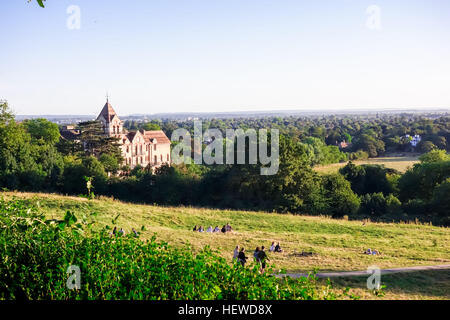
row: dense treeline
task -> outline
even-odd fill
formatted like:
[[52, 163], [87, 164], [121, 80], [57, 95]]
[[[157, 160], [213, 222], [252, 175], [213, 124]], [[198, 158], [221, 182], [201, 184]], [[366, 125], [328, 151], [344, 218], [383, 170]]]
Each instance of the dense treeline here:
[[[313, 137], [318, 139], [326, 145], [335, 147], [338, 143], [345, 142], [351, 144], [344, 150], [348, 153], [360, 151], [359, 155], [364, 157], [363, 151], [367, 156], [375, 157], [386, 152], [402, 152], [413, 151], [425, 153], [435, 149], [441, 149], [450, 151], [450, 123], [448, 115], [420, 115], [403, 113], [405, 114], [347, 115], [338, 116], [334, 115], [317, 117], [298, 117], [292, 116], [280, 117], [214, 119], [202, 119], [204, 129], [211, 128], [217, 128], [223, 131], [227, 129], [247, 129], [274, 128], [279, 129], [281, 133], [301, 142], [305, 142]], [[125, 127], [129, 129], [161, 129], [170, 137], [173, 130], [181, 127], [193, 132], [194, 121], [154, 120], [147, 122], [125, 121]], [[414, 135], [421, 135], [421, 142], [415, 147], [411, 146], [410, 141]], [[358, 153], [352, 156], [358, 157]]]
[[[350, 162], [336, 174], [322, 175], [312, 169], [312, 165], [348, 160], [349, 154], [339, 150], [337, 146], [327, 144], [327, 138], [318, 133], [324, 120], [343, 124], [342, 128], [335, 127], [349, 140], [348, 133], [356, 146], [363, 139], [369, 140], [380, 135], [369, 135], [366, 130], [379, 131], [372, 124], [378, 122], [385, 132], [394, 130], [392, 122], [383, 123], [379, 118], [362, 120], [357, 118], [352, 122], [348, 119], [319, 118], [311, 134], [302, 138], [285, 132], [280, 137], [280, 153], [278, 174], [270, 176], [260, 175], [260, 165], [174, 165], [170, 167], [162, 167], [153, 172], [148, 168], [137, 167], [131, 170], [120, 168], [121, 158], [116, 141], [102, 136], [97, 125], [92, 122], [79, 124], [85, 144], [60, 139], [57, 125], [42, 119], [28, 120], [17, 124], [5, 103], [0, 109], [0, 187], [16, 190], [46, 191], [77, 195], [91, 193], [106, 195], [128, 201], [174, 205], [187, 205], [259, 210], [305, 214], [323, 214], [338, 217], [347, 216], [359, 218], [390, 219], [405, 220], [418, 218], [448, 225], [448, 199], [450, 195], [450, 161], [445, 150], [433, 149], [421, 157], [421, 162], [402, 175], [394, 170], [372, 165], [356, 166]], [[411, 127], [421, 130], [417, 123], [428, 123], [424, 130], [448, 137], [448, 122], [445, 117], [432, 120], [405, 121]], [[238, 120], [251, 125], [253, 121], [270, 121], [265, 119]], [[312, 124], [311, 119], [300, 125], [300, 131]], [[365, 133], [360, 136], [354, 134], [350, 127]], [[285, 129], [293, 130], [288, 118]], [[274, 118], [274, 124], [282, 120]], [[213, 119], [209, 126], [216, 124]]]

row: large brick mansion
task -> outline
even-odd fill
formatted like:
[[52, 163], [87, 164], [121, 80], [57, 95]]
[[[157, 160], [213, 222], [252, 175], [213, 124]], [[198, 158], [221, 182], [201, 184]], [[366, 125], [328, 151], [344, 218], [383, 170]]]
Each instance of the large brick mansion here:
[[170, 148], [171, 142], [163, 131], [147, 131], [143, 130], [133, 131], [128, 131], [123, 127], [123, 123], [118, 116], [107, 99], [107, 101], [96, 120], [102, 123], [104, 132], [107, 136], [119, 138], [120, 147], [122, 151], [122, 155], [124, 159], [124, 164], [132, 168], [138, 165], [145, 167], [149, 165], [153, 168], [159, 167], [163, 164], [170, 164]]
[[[171, 142], [162, 130], [149, 131], [142, 130], [134, 131], [129, 131], [123, 127], [123, 123], [118, 116], [107, 99], [107, 101], [96, 120], [102, 123], [103, 130], [103, 134], [109, 137], [114, 137], [118, 138], [124, 161], [123, 165], [133, 168], [139, 165], [143, 167], [149, 166], [153, 169], [157, 168], [164, 164], [171, 164], [170, 148]], [[74, 129], [74, 126], [66, 126], [61, 131], [62, 138], [68, 140], [79, 140], [80, 131]]]

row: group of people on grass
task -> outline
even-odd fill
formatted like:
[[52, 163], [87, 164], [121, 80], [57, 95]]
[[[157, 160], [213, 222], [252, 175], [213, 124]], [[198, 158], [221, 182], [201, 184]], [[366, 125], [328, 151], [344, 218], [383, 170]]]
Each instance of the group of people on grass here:
[[216, 226], [213, 230], [212, 226], [210, 226], [205, 230], [202, 225], [198, 226], [194, 226], [193, 231], [196, 232], [200, 232], [217, 233], [221, 232], [223, 233], [232, 232], [233, 230], [230, 224], [228, 223], [221, 228], [218, 227], [220, 226]]
[[[270, 261], [265, 250], [265, 246], [261, 246], [256, 248], [253, 254], [254, 261], [260, 264], [260, 273], [264, 273], [267, 261]], [[237, 245], [233, 253], [233, 260], [239, 262], [244, 267], [248, 258], [245, 254], [245, 248], [241, 248]], [[272, 244], [269, 251], [274, 252], [282, 252], [282, 250], [279, 243], [272, 242]]]
[[272, 242], [271, 246], [269, 250], [269, 251], [274, 252], [280, 252], [280, 253], [284, 251], [282, 250], [279, 241], [276, 245], [275, 242]]
[[[126, 234], [122, 227], [118, 231], [116, 225], [113, 230], [108, 234], [111, 236], [125, 236]], [[135, 237], [137, 237], [139, 236], [137, 231], [133, 228], [132, 227], [132, 231]]]
[[373, 249], [369, 248], [363, 252], [365, 253], [363, 254], [374, 255], [379, 255], [379, 251], [375, 249], [371, 250]]

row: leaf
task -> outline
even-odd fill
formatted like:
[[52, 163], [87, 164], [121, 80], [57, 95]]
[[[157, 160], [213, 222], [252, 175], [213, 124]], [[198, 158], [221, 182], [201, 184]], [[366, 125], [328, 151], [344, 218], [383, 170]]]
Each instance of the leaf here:
[[113, 220], [112, 218], [112, 223], [115, 224], [116, 224], [118, 217], [119, 219], [120, 214], [120, 212]]
[[40, 7], [44, 8], [44, 6], [43, 1], [46, 1], [44, 0], [37, 0], [38, 3]]

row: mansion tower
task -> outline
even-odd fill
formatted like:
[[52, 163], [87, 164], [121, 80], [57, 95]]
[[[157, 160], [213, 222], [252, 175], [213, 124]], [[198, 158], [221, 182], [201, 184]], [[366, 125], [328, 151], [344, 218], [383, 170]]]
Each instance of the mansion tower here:
[[141, 130], [128, 132], [123, 126], [123, 123], [114, 110], [108, 100], [107, 101], [96, 120], [102, 122], [104, 134], [110, 137], [114, 137], [119, 138], [120, 146], [124, 160], [123, 164], [133, 168], [138, 165], [145, 167], [157, 168], [164, 164], [170, 165], [171, 160], [170, 155], [170, 141], [163, 131], [159, 130], [155, 131], [149, 131]]

